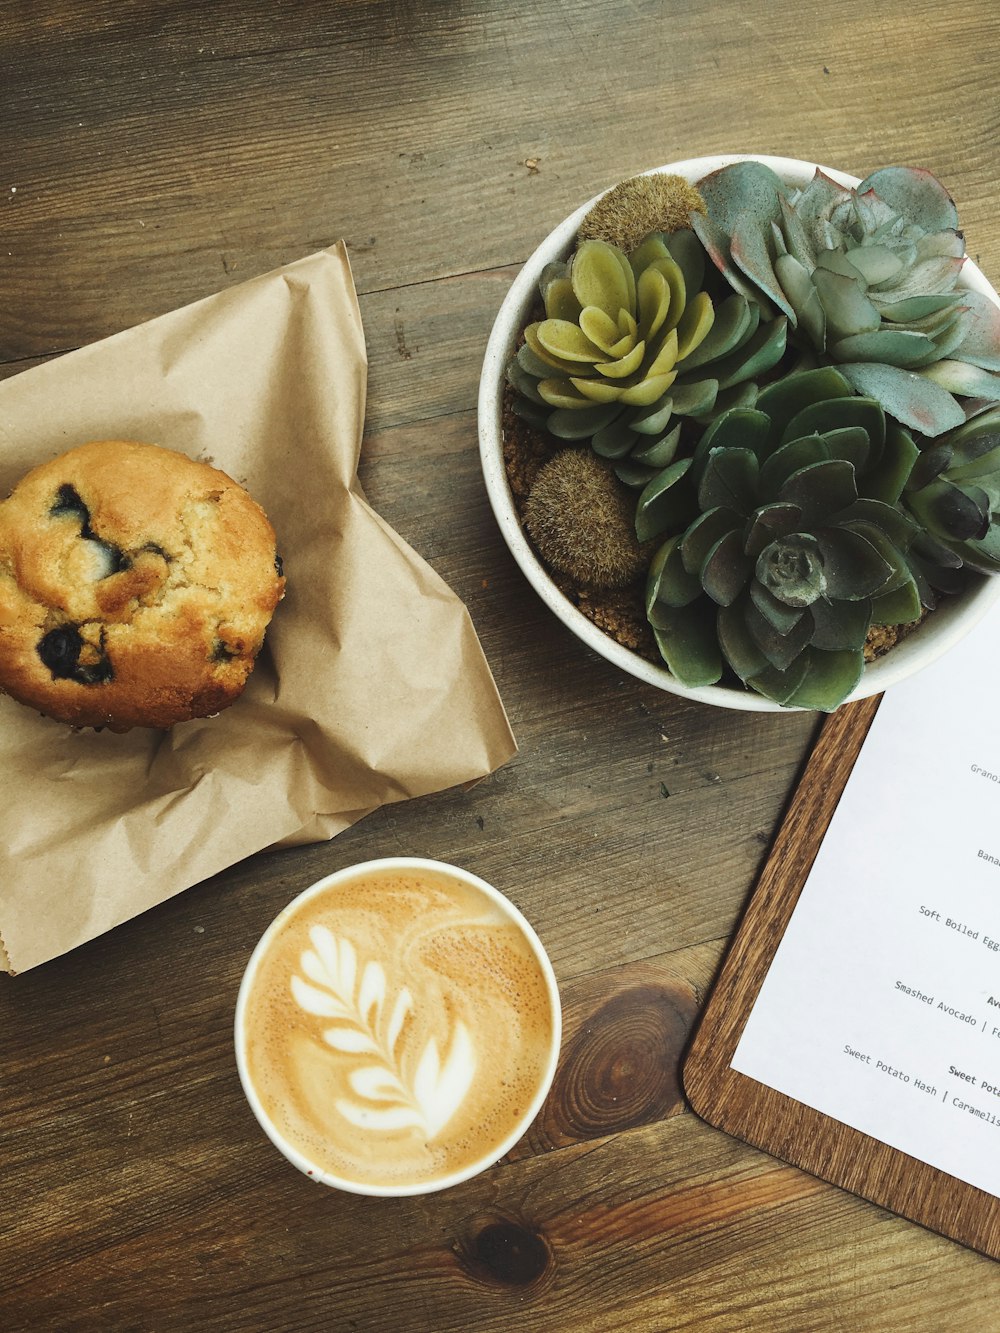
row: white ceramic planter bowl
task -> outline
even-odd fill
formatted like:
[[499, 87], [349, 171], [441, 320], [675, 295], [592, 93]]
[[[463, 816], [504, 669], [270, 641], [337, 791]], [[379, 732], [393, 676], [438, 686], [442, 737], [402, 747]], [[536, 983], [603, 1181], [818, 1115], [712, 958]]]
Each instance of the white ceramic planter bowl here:
[[[499, 310], [487, 346], [480, 385], [478, 412], [481, 462], [490, 502], [504, 539], [525, 576], [550, 610], [580, 639], [601, 656], [642, 681], [691, 700], [729, 708], [769, 712], [785, 711], [781, 706], [753, 692], [724, 686], [685, 687], [667, 670], [626, 649], [596, 627], [556, 587], [524, 534], [507, 480], [502, 449], [502, 406], [506, 368], [537, 295], [539, 278], [546, 264], [569, 255], [580, 223], [599, 195], [573, 212], [544, 239], [519, 272]], [[979, 577], [963, 595], [943, 601], [939, 609], [889, 653], [868, 666], [850, 701], [877, 694], [937, 659], [973, 627], [1000, 596], [1000, 577]], [[738, 154], [684, 160], [653, 170], [678, 174], [693, 183], [722, 165], [752, 157], [767, 164], [790, 186], [804, 187], [813, 176], [817, 164], [782, 157]], [[970, 259], [963, 268], [963, 285], [986, 294], [1000, 306], [1000, 298]], [[845, 185], [857, 185], [860, 179], [824, 166], [823, 170]]]

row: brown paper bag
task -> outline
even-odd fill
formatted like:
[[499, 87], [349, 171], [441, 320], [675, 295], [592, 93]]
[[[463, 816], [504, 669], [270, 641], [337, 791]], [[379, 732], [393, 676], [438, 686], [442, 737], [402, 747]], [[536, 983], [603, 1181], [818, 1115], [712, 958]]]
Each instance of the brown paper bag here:
[[0, 487], [5, 494], [29, 468], [88, 439], [117, 438], [154, 442], [215, 464], [246, 486], [274, 522], [289, 584], [243, 698], [216, 718], [187, 722], [170, 731], [77, 732], [0, 697], [0, 762], [4, 776], [0, 829], [0, 967], [17, 973], [52, 958], [273, 843], [328, 839], [380, 805], [480, 778], [508, 760], [516, 747], [467, 611], [445, 584], [367, 504], [355, 477], [364, 418], [366, 360], [360, 315], [345, 249], [339, 245], [0, 383]]

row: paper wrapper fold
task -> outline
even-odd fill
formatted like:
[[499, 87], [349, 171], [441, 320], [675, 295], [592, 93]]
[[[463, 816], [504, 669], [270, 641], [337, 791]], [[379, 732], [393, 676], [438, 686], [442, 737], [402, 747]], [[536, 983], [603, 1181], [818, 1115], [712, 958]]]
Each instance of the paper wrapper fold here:
[[173, 731], [77, 732], [0, 697], [0, 760], [5, 776], [0, 831], [0, 966], [17, 973], [51, 959], [267, 846], [328, 839], [380, 805], [479, 779], [509, 759], [516, 747], [469, 615], [447, 586], [368, 505], [356, 480], [366, 389], [365, 340], [345, 250], [337, 246], [0, 383], [0, 486], [5, 494], [29, 468], [89, 439], [118, 438], [154, 442], [210, 462], [246, 486], [274, 523], [289, 584], [243, 698], [219, 716], [178, 725]]

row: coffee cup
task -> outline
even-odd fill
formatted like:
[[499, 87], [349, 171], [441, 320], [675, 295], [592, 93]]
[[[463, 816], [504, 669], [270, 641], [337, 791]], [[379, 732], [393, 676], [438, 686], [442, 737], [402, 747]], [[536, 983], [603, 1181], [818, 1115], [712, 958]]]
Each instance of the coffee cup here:
[[493, 886], [462, 868], [423, 858], [387, 858], [345, 868], [312, 885], [290, 902], [265, 931], [249, 959], [237, 997], [234, 1044], [239, 1075], [250, 1106], [267, 1136], [292, 1164], [315, 1180], [354, 1193], [377, 1196], [415, 1195], [440, 1190], [472, 1177], [503, 1157], [529, 1128], [551, 1087], [561, 1039], [561, 1008], [553, 968], [535, 931], [518, 909]]

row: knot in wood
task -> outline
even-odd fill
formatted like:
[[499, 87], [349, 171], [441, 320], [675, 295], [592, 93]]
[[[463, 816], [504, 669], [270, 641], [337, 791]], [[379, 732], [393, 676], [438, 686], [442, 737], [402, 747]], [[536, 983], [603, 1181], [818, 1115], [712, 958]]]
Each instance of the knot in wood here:
[[509, 1287], [525, 1288], [536, 1284], [554, 1265], [553, 1255], [543, 1236], [535, 1229], [516, 1220], [501, 1217], [475, 1221], [468, 1236], [455, 1248], [464, 1267], [476, 1279]]
[[583, 1023], [568, 1048], [552, 1094], [553, 1115], [563, 1133], [575, 1139], [593, 1138], [666, 1117], [682, 1103], [678, 1072], [679, 1060], [695, 1014], [694, 997], [684, 990], [655, 986], [635, 987], [613, 997]]

